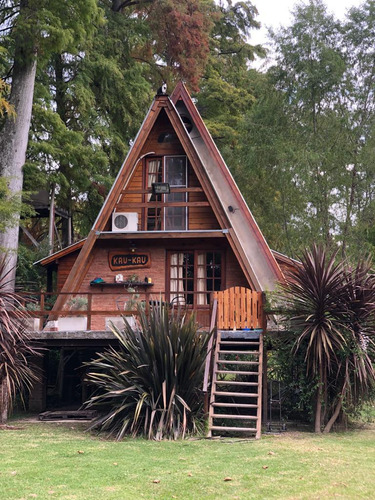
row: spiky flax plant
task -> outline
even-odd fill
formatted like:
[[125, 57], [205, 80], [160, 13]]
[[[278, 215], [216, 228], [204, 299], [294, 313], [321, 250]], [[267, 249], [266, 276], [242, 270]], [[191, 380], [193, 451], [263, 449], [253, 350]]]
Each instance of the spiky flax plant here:
[[27, 330], [25, 321], [27, 314], [22, 306], [21, 297], [15, 293], [10, 285], [10, 278], [11, 270], [5, 270], [8, 268], [6, 257], [3, 256], [0, 260], [0, 423], [5, 424], [7, 420], [9, 410], [16, 394], [19, 391], [22, 396], [22, 390], [29, 390], [38, 378], [34, 368], [29, 364], [29, 357], [38, 355], [40, 354], [36, 348], [32, 346], [30, 336]]
[[119, 440], [127, 434], [134, 436], [143, 435], [151, 439], [175, 438], [184, 437], [186, 433], [193, 431], [197, 420], [201, 415], [202, 403], [199, 391], [202, 383], [205, 360], [207, 355], [207, 345], [211, 334], [198, 332], [194, 316], [189, 317], [181, 311], [171, 311], [165, 306], [152, 308], [148, 317], [142, 308], [138, 309], [140, 329], [133, 328], [125, 321], [124, 331], [113, 327], [113, 331], [119, 342], [119, 348], [110, 348], [89, 364], [88, 382], [96, 386], [96, 391], [86, 405], [101, 412], [91, 427], [108, 432]]

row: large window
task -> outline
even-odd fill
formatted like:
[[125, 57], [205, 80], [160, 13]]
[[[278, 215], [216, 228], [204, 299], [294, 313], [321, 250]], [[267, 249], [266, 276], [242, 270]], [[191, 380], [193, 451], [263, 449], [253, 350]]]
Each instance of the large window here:
[[[167, 157], [148, 160], [147, 165], [146, 185], [148, 192], [146, 196], [147, 201], [150, 205], [147, 209], [147, 230], [186, 230], [188, 210], [186, 205], [187, 199], [187, 193], [183, 190], [187, 188], [187, 161], [186, 156], [165, 156]], [[165, 182], [170, 185], [171, 191], [169, 194], [159, 195], [152, 193], [152, 185], [156, 182]], [[173, 204], [172, 206], [167, 204]]]
[[[171, 188], [187, 188], [187, 171], [186, 156], [179, 156], [177, 157], [165, 157], [164, 182], [168, 182]], [[187, 230], [187, 206], [174, 206], [165, 208], [165, 230]], [[172, 202], [187, 203], [187, 192], [172, 192], [165, 196], [165, 202]]]
[[208, 305], [210, 302], [210, 293], [213, 291], [220, 291], [222, 284], [222, 269], [223, 267], [222, 256], [220, 252], [209, 252], [197, 251], [179, 252], [170, 252], [168, 256], [169, 282], [170, 301], [177, 304]]
[[162, 202], [162, 195], [154, 194], [152, 192], [152, 184], [156, 182], [163, 182], [163, 176], [162, 159], [156, 158], [157, 159], [152, 159], [147, 162], [147, 173], [146, 186], [149, 192], [147, 193], [146, 198], [147, 202], [148, 202], [154, 206], [146, 209], [147, 215], [147, 230], [151, 231], [156, 230], [162, 230], [162, 214], [161, 207], [157, 205]]

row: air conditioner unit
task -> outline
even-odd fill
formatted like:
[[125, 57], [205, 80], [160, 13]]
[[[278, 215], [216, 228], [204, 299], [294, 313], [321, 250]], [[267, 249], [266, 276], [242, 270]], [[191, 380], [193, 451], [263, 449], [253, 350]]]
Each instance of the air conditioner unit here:
[[137, 231], [138, 227], [138, 213], [118, 212], [114, 212], [112, 215], [112, 232], [128, 232]]

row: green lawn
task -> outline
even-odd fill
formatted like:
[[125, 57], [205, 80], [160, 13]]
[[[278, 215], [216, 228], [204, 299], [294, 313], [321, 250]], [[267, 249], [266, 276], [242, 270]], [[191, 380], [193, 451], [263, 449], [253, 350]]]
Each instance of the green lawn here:
[[215, 440], [190, 440], [174, 442], [153, 442], [129, 439], [122, 442], [113, 442], [82, 432], [82, 424], [34, 423], [11, 422], [20, 429], [0, 430], [0, 499], [92, 499], [99, 500], [152, 498], [161, 499], [321, 499], [333, 498], [350, 499], [375, 498], [375, 428], [321, 436], [299, 432], [290, 432], [277, 436], [265, 435], [260, 441], [235, 439]]

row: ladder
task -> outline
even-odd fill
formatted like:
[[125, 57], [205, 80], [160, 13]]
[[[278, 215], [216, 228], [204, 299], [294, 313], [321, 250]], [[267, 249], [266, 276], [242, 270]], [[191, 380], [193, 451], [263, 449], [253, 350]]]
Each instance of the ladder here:
[[256, 440], [260, 438], [261, 434], [262, 369], [263, 347], [263, 336], [262, 332], [257, 339], [236, 338], [235, 332], [231, 338], [218, 330], [214, 356], [208, 424], [208, 437], [218, 433], [232, 434], [238, 433], [255, 435]]

